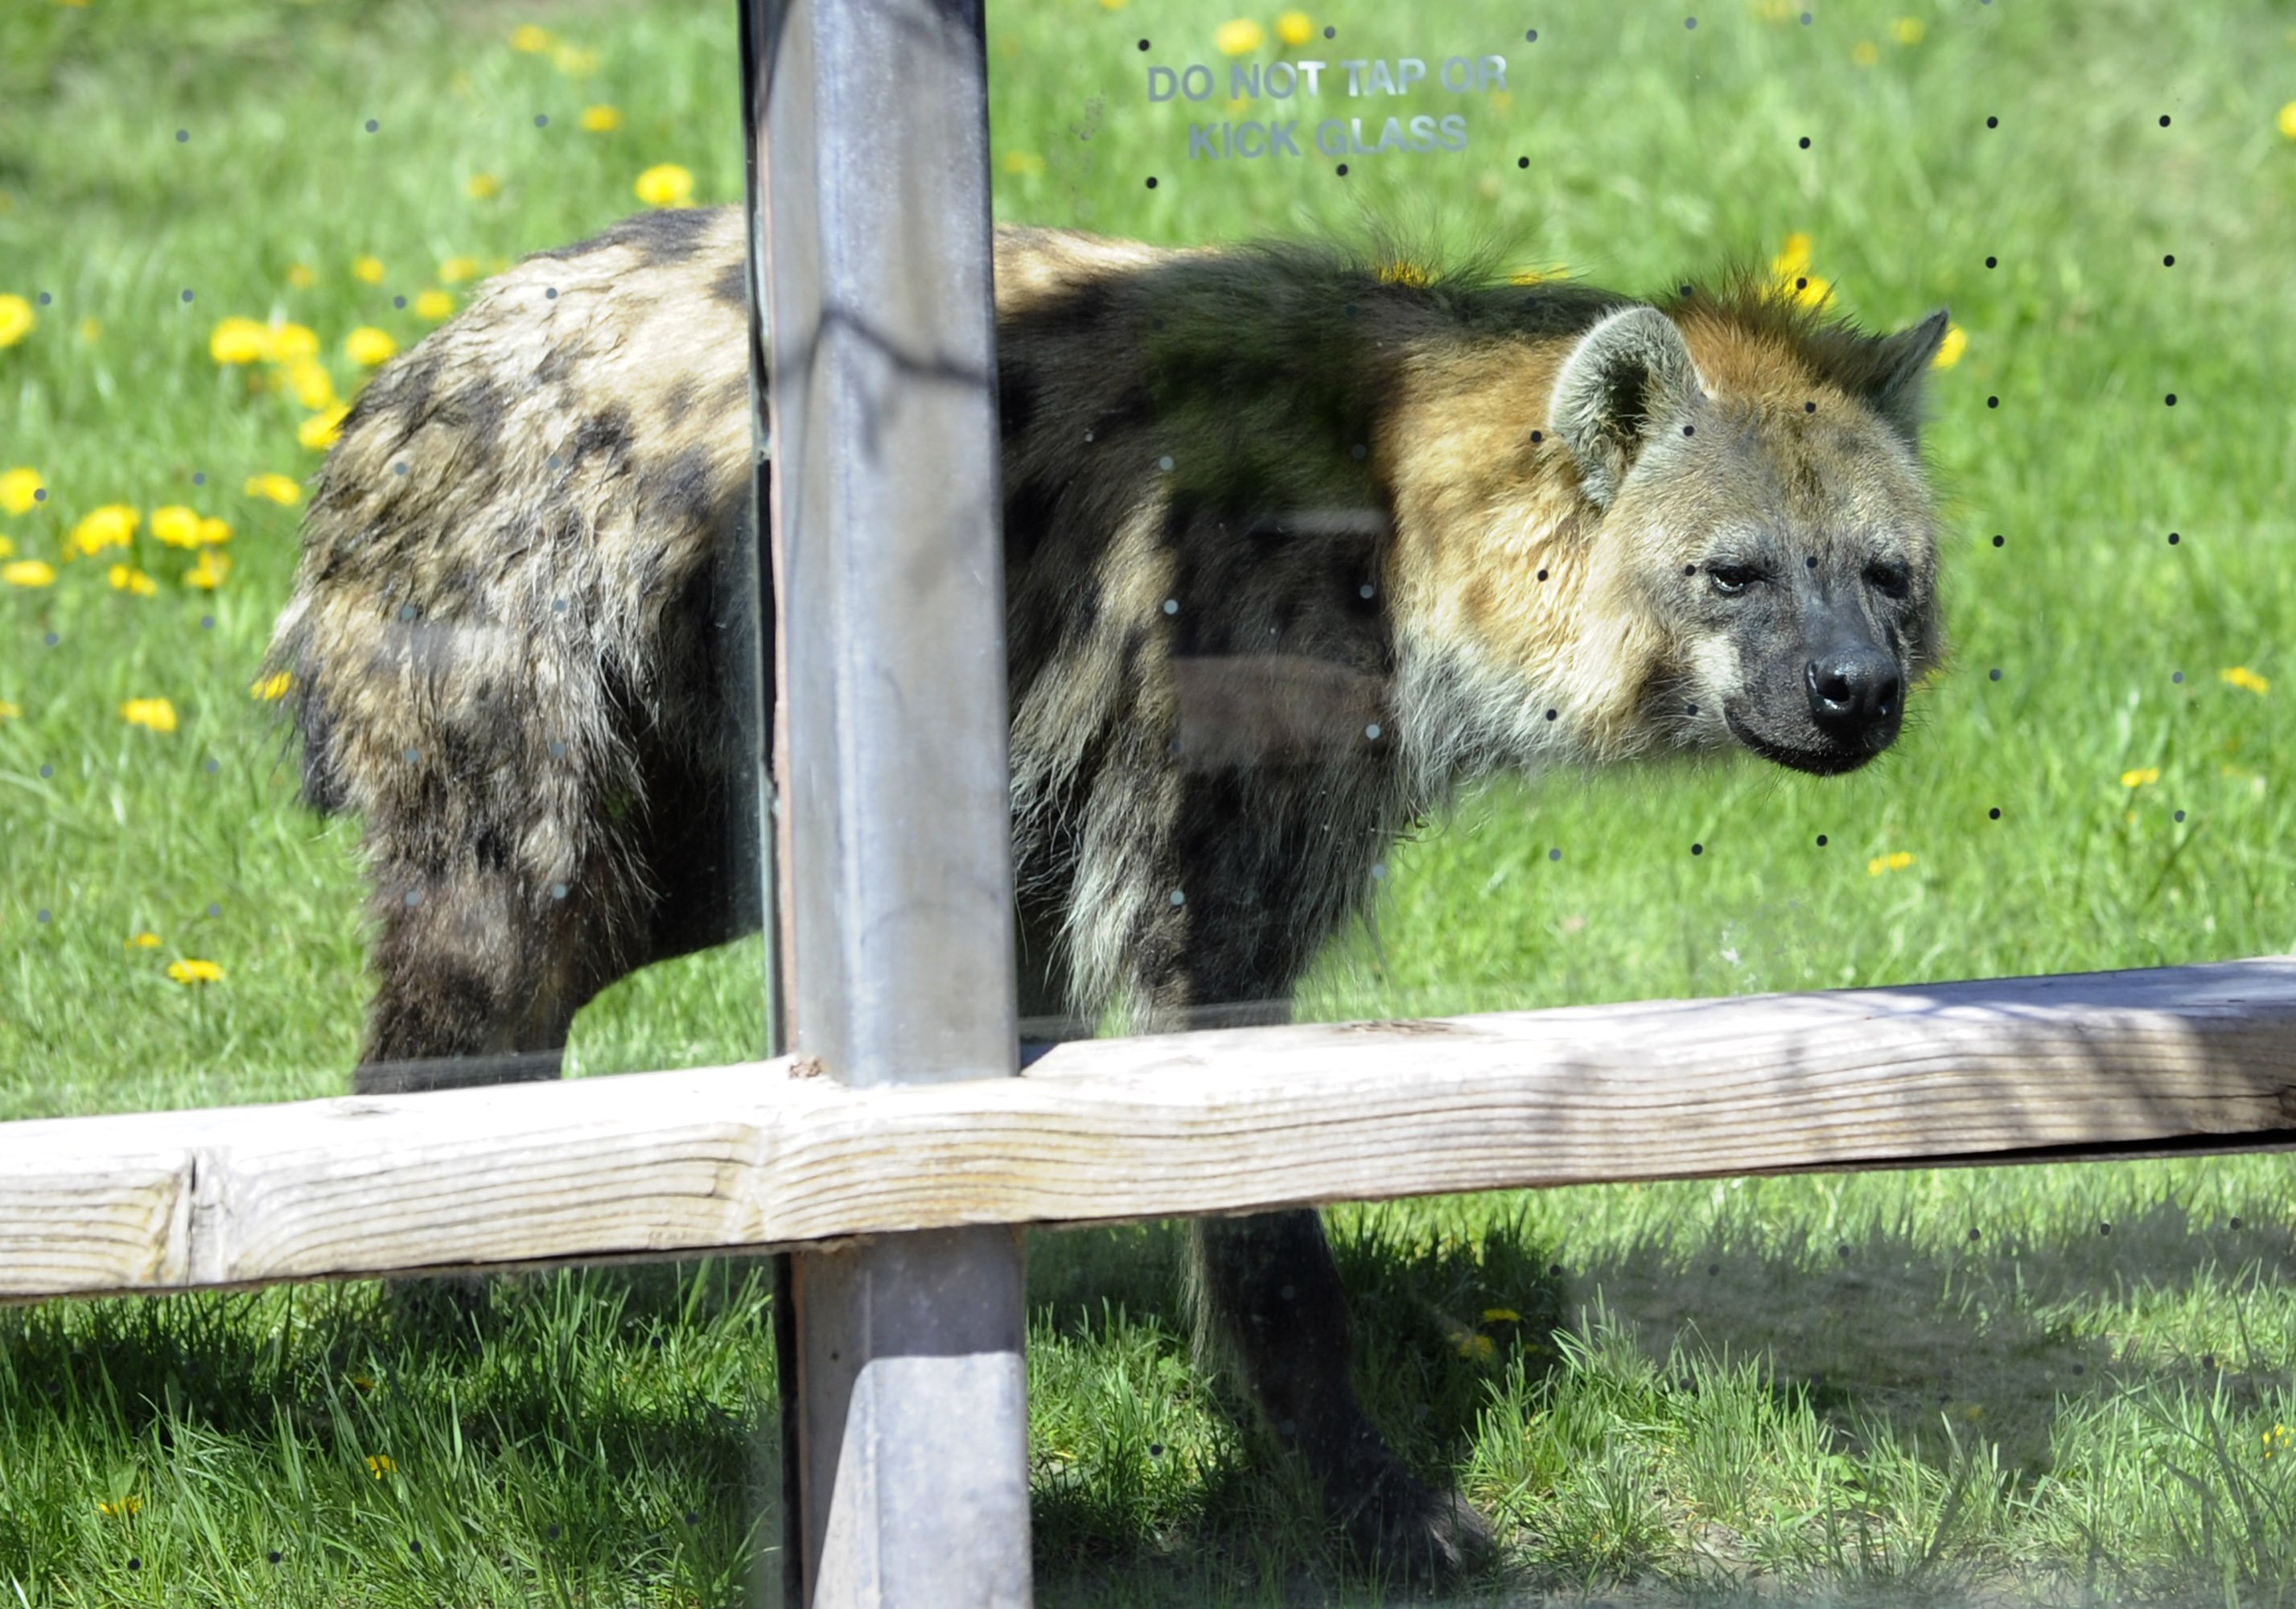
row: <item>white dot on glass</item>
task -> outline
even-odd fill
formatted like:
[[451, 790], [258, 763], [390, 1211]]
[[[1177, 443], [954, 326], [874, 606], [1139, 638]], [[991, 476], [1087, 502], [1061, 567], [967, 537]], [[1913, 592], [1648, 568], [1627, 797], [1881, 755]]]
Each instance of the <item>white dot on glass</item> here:
[[1177, 615], [1179, 605], [1176, 598], [1167, 598], [1162, 605], [1163, 611], [1167, 615]]
[[1175, 460], [1169, 455], [1160, 457], [1159, 464], [1160, 470], [1169, 472], [1175, 468]]
[[373, 133], [379, 131], [379, 123], [377, 119], [370, 119], [365, 122], [365, 132]]
[[419, 750], [410, 747], [404, 751], [404, 759], [409, 763], [419, 763]]
[[551, 888], [551, 896], [554, 899], [562, 900], [567, 897], [568, 891], [568, 885], [562, 882], [554, 882]]
[[1358, 587], [1359, 596], [1366, 600], [1374, 597], [1375, 590], [1374, 585], [1366, 583]]
[[1378, 724], [1374, 723], [1367, 726], [1365, 729], [1365, 739], [1375, 741], [1381, 736], [1382, 728]]
[[1170, 904], [1176, 907], [1185, 905], [1185, 896], [1184, 891], [1175, 890], [1170, 896]]
[[418, 891], [411, 891], [405, 897], [405, 903], [407, 907], [414, 907], [419, 906], [422, 901], [422, 893]]

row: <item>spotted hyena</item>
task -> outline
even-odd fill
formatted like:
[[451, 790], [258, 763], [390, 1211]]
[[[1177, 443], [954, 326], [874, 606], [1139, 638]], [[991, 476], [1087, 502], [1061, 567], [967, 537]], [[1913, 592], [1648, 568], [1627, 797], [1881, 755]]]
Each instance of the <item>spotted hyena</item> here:
[[[1580, 285], [1449, 279], [1319, 246], [1174, 251], [1052, 231], [1008, 229], [996, 241], [1013, 830], [1027, 1009], [1094, 1016], [1122, 1002], [1143, 1026], [1280, 1014], [1302, 967], [1357, 910], [1397, 832], [1479, 774], [1733, 746], [1807, 773], [1850, 771], [1891, 744], [1912, 684], [1937, 652], [1936, 529], [1916, 439], [1923, 380], [1947, 326], [1943, 312], [1888, 338], [1860, 333], [1749, 277], [1642, 301]], [[631, 968], [734, 935], [752, 915], [707, 849], [726, 841], [742, 792], [718, 653], [750, 491], [743, 226], [734, 211], [652, 213], [500, 275], [463, 314], [382, 371], [354, 407], [320, 475], [272, 668], [291, 671], [310, 800], [365, 817], [379, 981], [358, 1086], [443, 1082], [458, 1057], [491, 1077], [554, 1075], [572, 1014]], [[1361, 1547], [1439, 1572], [1482, 1550], [1480, 1522], [1401, 1467], [1349, 1386], [1349, 1318], [1318, 1218], [1304, 1211], [1199, 1225], [1199, 1288], [1247, 1388]]]

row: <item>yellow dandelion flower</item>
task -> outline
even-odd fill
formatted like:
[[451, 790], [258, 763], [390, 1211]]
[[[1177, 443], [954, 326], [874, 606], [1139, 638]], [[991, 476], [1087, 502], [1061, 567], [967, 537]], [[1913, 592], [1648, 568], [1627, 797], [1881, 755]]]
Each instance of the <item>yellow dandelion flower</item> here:
[[153, 509], [151, 518], [151, 531], [154, 538], [166, 545], [189, 549], [200, 546], [198, 532], [199, 516], [195, 511], [186, 505], [174, 505]]
[[395, 1470], [397, 1466], [394, 1460], [387, 1454], [369, 1456], [365, 1463], [374, 1479], [380, 1480]]
[[432, 288], [422, 291], [416, 296], [414, 306], [417, 316], [429, 322], [439, 322], [451, 316], [455, 308], [455, 301], [452, 294], [443, 290]]
[[527, 53], [542, 53], [550, 50], [556, 41], [555, 37], [550, 30], [535, 24], [529, 23], [521, 25], [513, 30], [510, 37], [512, 49]]
[[138, 511], [129, 505], [116, 504], [101, 506], [78, 521], [66, 542], [69, 554], [94, 555], [109, 547], [127, 547], [142, 520]]
[[12, 540], [4, 535], [0, 535], [0, 559], [9, 558], [14, 555], [15, 548]]
[[2292, 1433], [2284, 1424], [2276, 1424], [2269, 1430], [2262, 1433], [2263, 1457], [2267, 1460], [2288, 1450], [2292, 1445], [2296, 1445], [2296, 1433]]
[[1308, 43], [1315, 32], [1311, 18], [1304, 11], [1294, 10], [1283, 12], [1276, 21], [1277, 37], [1287, 46], [1298, 46]]
[[487, 172], [479, 172], [472, 175], [465, 182], [465, 193], [471, 199], [483, 201], [496, 197], [501, 193], [501, 182], [497, 176]]
[[1814, 275], [1799, 275], [1792, 283], [1794, 299], [1803, 304], [1815, 307], [1822, 303], [1831, 295], [1831, 281], [1825, 277]]
[[1851, 57], [1853, 63], [1860, 67], [1871, 67], [1878, 62], [1880, 54], [1878, 46], [1871, 40], [1865, 40], [1857, 43], [1852, 49]]
[[1403, 260], [1392, 260], [1382, 265], [1377, 271], [1377, 279], [1383, 283], [1424, 286], [1431, 283], [1430, 270], [1423, 265]]
[[1492, 1307], [1485, 1309], [1482, 1315], [1482, 1321], [1486, 1323], [1520, 1323], [1521, 1316], [1517, 1310], [1504, 1307]]
[[1237, 19], [1221, 25], [1216, 31], [1214, 40], [1216, 46], [1222, 53], [1232, 56], [1246, 54], [1259, 49], [1266, 40], [1266, 30], [1259, 21], [1249, 19]]
[[172, 980], [187, 986], [202, 985], [223, 981], [225, 974], [219, 965], [209, 960], [187, 957], [169, 964], [165, 973]]
[[130, 699], [120, 706], [121, 718], [129, 725], [144, 727], [157, 733], [172, 733], [176, 729], [177, 717], [171, 702], [166, 698]]
[[466, 256], [457, 256], [443, 260], [439, 267], [439, 277], [444, 283], [452, 284], [468, 282], [480, 276], [481, 266], [476, 259]]
[[667, 207], [685, 205], [693, 193], [693, 178], [689, 170], [680, 165], [666, 163], [649, 168], [637, 177], [634, 188], [637, 198], [648, 206]]
[[396, 341], [387, 332], [374, 326], [360, 326], [350, 332], [344, 341], [344, 354], [353, 362], [365, 367], [378, 366], [397, 353]]
[[0, 294], [0, 349], [19, 343], [35, 326], [37, 322], [31, 303], [20, 294]]
[[17, 560], [0, 566], [0, 582], [15, 587], [31, 588], [43, 587], [52, 585], [57, 577], [54, 569], [45, 562], [35, 560]]
[[1488, 1335], [1479, 1334], [1462, 1334], [1456, 1338], [1455, 1344], [1459, 1356], [1479, 1362], [1490, 1360], [1496, 1354], [1496, 1344]]
[[39, 499], [36, 496], [45, 483], [39, 472], [28, 467], [17, 467], [0, 473], [0, 509], [11, 514], [20, 514], [29, 512]]
[[602, 57], [596, 48], [562, 44], [553, 53], [554, 65], [569, 77], [586, 78], [595, 75]]
[[267, 472], [250, 477], [244, 484], [243, 492], [247, 497], [266, 498], [284, 506], [294, 506], [301, 501], [302, 492], [299, 483], [291, 477], [276, 472]]
[[317, 411], [335, 406], [340, 400], [330, 372], [317, 359], [307, 357], [295, 362], [287, 368], [285, 378], [289, 388], [301, 405], [308, 409]]
[[209, 591], [217, 590], [229, 576], [233, 562], [230, 555], [212, 549], [201, 549], [195, 565], [183, 575], [183, 584], [193, 588]]
[[0, 722], [20, 718], [22, 713], [20, 706], [12, 702], [0, 700]]
[[123, 948], [154, 948], [160, 947], [161, 940], [154, 932], [144, 931], [123, 941]]
[[1005, 153], [1003, 162], [1004, 169], [1011, 174], [1028, 176], [1041, 175], [1046, 170], [1047, 163], [1043, 156], [1033, 152], [1012, 151]]
[[232, 539], [233, 529], [225, 520], [216, 516], [205, 516], [200, 520], [197, 532], [199, 543], [205, 547], [226, 544]]
[[386, 275], [386, 268], [381, 259], [372, 255], [363, 255], [354, 259], [351, 268], [353, 276], [364, 283], [373, 284], [381, 283]]
[[83, 319], [78, 330], [79, 338], [86, 343], [92, 344], [99, 341], [102, 333], [102, 324], [95, 317], [91, 316]]
[[1893, 21], [1891, 27], [1892, 37], [1898, 45], [1906, 46], [1917, 45], [1925, 37], [1925, 24], [1919, 19], [1908, 16], [1901, 16]]
[[284, 696], [293, 685], [291, 673], [283, 671], [253, 684], [250, 694], [259, 702], [275, 702]]
[[254, 319], [234, 316], [223, 319], [215, 326], [210, 338], [210, 357], [218, 365], [242, 365], [266, 360], [273, 357], [272, 332], [266, 325]]
[[1960, 325], [1950, 324], [1933, 361], [1933, 366], [1941, 369], [1949, 369], [1960, 362], [1967, 345], [1967, 334]]
[[298, 442], [307, 448], [322, 451], [332, 446], [339, 436], [340, 424], [349, 411], [348, 406], [339, 404], [304, 420], [297, 431]]
[[2276, 120], [2279, 132], [2285, 137], [2296, 141], [2296, 101], [2292, 101], [2281, 107]]
[[2267, 694], [2270, 685], [2268, 679], [2243, 667], [2234, 667], [2220, 671], [2220, 678], [2226, 683], [2260, 695]]
[[1915, 857], [1910, 852], [1896, 851], [1871, 859], [1868, 864], [1869, 875], [1877, 876], [1903, 869], [1915, 864]]
[[270, 327], [268, 332], [273, 360], [282, 364], [291, 364], [316, 357], [320, 351], [321, 343], [316, 331], [308, 326], [293, 323], [283, 323]]
[[592, 132], [612, 132], [622, 128], [624, 121], [623, 115], [614, 105], [602, 103], [586, 106], [579, 115], [579, 125], [583, 129]]
[[316, 284], [317, 278], [316, 270], [310, 265], [299, 262], [291, 265], [286, 274], [286, 282], [290, 287], [297, 289], [308, 289]]
[[1807, 274], [1812, 262], [1813, 241], [1807, 233], [1795, 232], [1788, 235], [1772, 266], [1774, 275], [1780, 279], [1789, 281]]
[[128, 592], [134, 595], [150, 596], [157, 593], [157, 584], [149, 574], [141, 570], [125, 563], [115, 563], [110, 567], [109, 579], [112, 589]]
[[1112, 12], [1123, 9], [1128, 0], [1099, 0], [1104, 10]]
[[99, 1501], [97, 1506], [100, 1514], [111, 1517], [126, 1517], [139, 1513], [144, 1505], [140, 1496], [131, 1494], [111, 1501]]
[[2151, 767], [2127, 770], [2120, 775], [2120, 783], [2125, 788], [2135, 789], [2157, 784], [2161, 774], [2160, 767]]
[[363, 1393], [373, 1391], [375, 1383], [371, 1376], [363, 1373], [353, 1373], [348, 1376], [348, 1383]]

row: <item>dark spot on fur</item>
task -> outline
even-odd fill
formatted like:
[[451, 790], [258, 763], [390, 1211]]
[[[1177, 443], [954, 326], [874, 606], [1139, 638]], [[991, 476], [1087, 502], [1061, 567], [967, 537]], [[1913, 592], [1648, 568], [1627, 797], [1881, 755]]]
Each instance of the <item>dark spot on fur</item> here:
[[709, 295], [717, 301], [735, 309], [746, 311], [750, 287], [749, 267], [745, 258], [729, 262], [710, 278]]
[[691, 376], [685, 376], [674, 383], [664, 398], [663, 414], [666, 423], [674, 429], [681, 425], [694, 405], [699, 383]]
[[701, 250], [718, 215], [710, 209], [654, 209], [629, 217], [586, 241], [536, 253], [537, 257], [562, 260], [581, 257], [617, 246], [628, 246], [638, 253], [647, 267], [684, 262]]
[[570, 463], [577, 468], [592, 456], [603, 456], [607, 473], [619, 473], [627, 471], [633, 441], [632, 423], [627, 408], [616, 404], [585, 420], [578, 428], [570, 446]]
[[1004, 439], [1009, 443], [1027, 431], [1037, 412], [1041, 390], [1034, 374], [1025, 364], [1008, 361], [999, 365], [997, 393], [1000, 426]]
[[534, 371], [533, 379], [537, 384], [556, 384], [568, 379], [578, 366], [586, 361], [590, 355], [588, 347], [576, 342], [563, 342], [552, 347]]
[[[718, 501], [718, 488], [707, 452], [697, 447], [687, 448], [644, 472], [639, 478], [639, 496], [648, 513], [673, 527], [700, 527], [708, 522]], [[657, 559], [661, 550], [657, 546], [651, 553]]]
[[1004, 526], [1008, 562], [1024, 564], [1031, 561], [1053, 523], [1062, 488], [1041, 478], [1021, 479], [1008, 490], [1004, 502]]

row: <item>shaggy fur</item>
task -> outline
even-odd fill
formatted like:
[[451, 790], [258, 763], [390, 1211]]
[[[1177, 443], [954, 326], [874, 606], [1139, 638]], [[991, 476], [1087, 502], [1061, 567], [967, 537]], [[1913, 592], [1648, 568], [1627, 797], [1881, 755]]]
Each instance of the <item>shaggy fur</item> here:
[[[1943, 314], [1885, 340], [1828, 321], [1753, 279], [1644, 303], [1576, 284], [1456, 282], [1319, 247], [1175, 252], [1047, 230], [1003, 230], [996, 246], [1013, 825], [1028, 1010], [1090, 1021], [1124, 1006], [1139, 1027], [1279, 1018], [1308, 958], [1363, 905], [1374, 866], [1403, 827], [1491, 769], [1613, 763], [1656, 751], [1735, 746], [1816, 773], [1860, 765], [1895, 738], [1906, 690], [1935, 653], [1935, 529], [1915, 439], [1920, 383], [1945, 329]], [[290, 671], [310, 800], [365, 818], [379, 973], [361, 1088], [554, 1074], [573, 1012], [631, 968], [736, 934], [756, 918], [718, 850], [744, 816], [721, 636], [743, 613], [731, 576], [750, 498], [743, 226], [735, 212], [653, 212], [498, 275], [462, 316], [390, 365], [359, 398], [321, 473], [271, 669]], [[1438, 1572], [1479, 1553], [1480, 1523], [1400, 1468], [1351, 1392], [1345, 1300], [1312, 1213], [1201, 1227], [1201, 1288], [1250, 1391], [1365, 1548]]]

